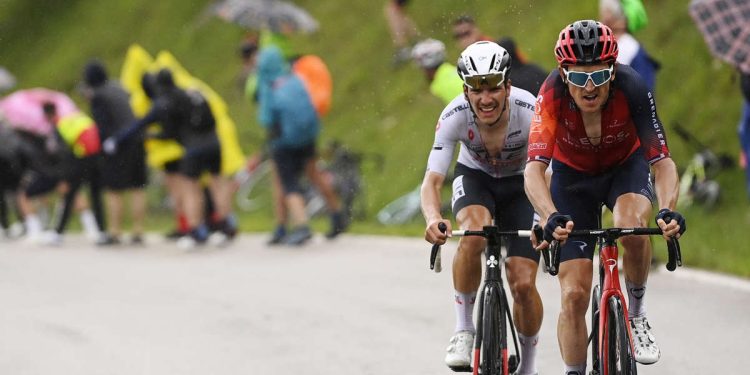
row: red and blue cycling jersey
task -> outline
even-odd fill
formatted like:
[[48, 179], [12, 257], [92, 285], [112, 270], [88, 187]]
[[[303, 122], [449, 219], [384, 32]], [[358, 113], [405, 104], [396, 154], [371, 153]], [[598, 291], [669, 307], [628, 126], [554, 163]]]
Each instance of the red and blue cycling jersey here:
[[615, 79], [611, 82], [610, 95], [601, 112], [601, 138], [598, 144], [592, 143], [586, 133], [581, 114], [561, 78], [557, 70], [552, 71], [540, 90], [531, 124], [528, 147], [528, 161], [540, 161], [549, 164], [552, 158], [576, 170], [589, 174], [598, 174], [618, 166], [641, 147], [649, 165], [670, 156], [663, 126], [657, 115], [654, 98], [643, 81], [631, 67], [618, 64]]

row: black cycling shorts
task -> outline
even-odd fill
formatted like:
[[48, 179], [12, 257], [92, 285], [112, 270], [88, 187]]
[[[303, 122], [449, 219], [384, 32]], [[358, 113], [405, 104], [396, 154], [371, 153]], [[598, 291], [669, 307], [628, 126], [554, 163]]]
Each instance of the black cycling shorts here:
[[[556, 160], [552, 162], [552, 178], [550, 188], [554, 204], [560, 213], [571, 216], [575, 224], [575, 229], [595, 229], [600, 227], [602, 204], [612, 210], [618, 197], [627, 193], [636, 193], [644, 196], [653, 202], [654, 198], [653, 187], [650, 178], [650, 168], [642, 153], [638, 151], [632, 155], [620, 165], [607, 172], [595, 175], [586, 174], [576, 170]], [[579, 259], [584, 258], [593, 259], [596, 242], [596, 238], [574, 238], [566, 242], [561, 249], [561, 262], [572, 259]]]
[[191, 179], [198, 179], [205, 171], [213, 175], [218, 175], [221, 170], [221, 150], [218, 142], [214, 145], [201, 148], [199, 152], [187, 152], [180, 162], [180, 173]]
[[47, 194], [55, 190], [55, 189], [62, 179], [57, 176], [52, 176], [32, 171], [27, 173], [23, 178], [21, 184], [21, 188], [27, 197], [32, 198]]
[[115, 191], [119, 191], [131, 189], [139, 189], [144, 188], [147, 183], [147, 170], [145, 154], [142, 144], [133, 144], [113, 155], [105, 155], [103, 159], [103, 164], [101, 171], [102, 184], [105, 189]]
[[[455, 217], [462, 208], [472, 205], [479, 205], [487, 208], [492, 215], [496, 225], [502, 230], [528, 230], [532, 228], [534, 217], [534, 210], [525, 193], [523, 176], [519, 175], [500, 178], [495, 178], [482, 171], [470, 168], [458, 162], [455, 168], [455, 177], [453, 181], [452, 210]], [[507, 244], [508, 256], [521, 256], [539, 262], [539, 253], [533, 249], [529, 237], [510, 237], [503, 242]]]
[[300, 180], [305, 171], [306, 164], [316, 156], [315, 143], [304, 146], [293, 148], [285, 148], [277, 147], [272, 150], [272, 157], [278, 173], [285, 194], [296, 193], [303, 193]]

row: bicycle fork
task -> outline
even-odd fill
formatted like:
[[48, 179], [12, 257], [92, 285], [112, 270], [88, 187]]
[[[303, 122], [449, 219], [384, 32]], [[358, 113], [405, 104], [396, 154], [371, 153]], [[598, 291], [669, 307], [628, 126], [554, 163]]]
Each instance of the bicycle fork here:
[[[624, 295], [622, 291], [619, 278], [618, 263], [618, 249], [616, 245], [608, 240], [605, 240], [600, 249], [600, 294], [598, 310], [594, 314], [598, 322], [598, 349], [598, 362], [608, 363], [611, 358], [605, 358], [608, 354], [606, 347], [608, 342], [607, 329], [608, 324], [618, 324], [615, 322], [608, 322], [609, 316], [608, 309], [612, 308], [610, 301], [611, 297], [617, 299], [622, 308], [630, 348], [630, 352], [634, 354], [634, 348], [632, 335], [630, 325], [627, 321], [628, 317], [628, 310]], [[605, 368], [601, 375], [608, 375]]]

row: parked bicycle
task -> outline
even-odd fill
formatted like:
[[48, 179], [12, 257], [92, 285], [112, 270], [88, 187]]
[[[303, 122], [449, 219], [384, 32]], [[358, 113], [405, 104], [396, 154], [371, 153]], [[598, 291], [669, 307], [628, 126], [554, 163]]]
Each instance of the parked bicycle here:
[[[496, 226], [484, 226], [481, 231], [454, 230], [450, 233], [455, 237], [466, 236], [481, 236], [487, 238], [485, 276], [484, 283], [479, 294], [479, 306], [472, 367], [465, 368], [451, 368], [458, 372], [471, 372], [475, 375], [479, 374], [488, 375], [508, 375], [514, 372], [520, 361], [520, 353], [518, 340], [502, 277], [502, 267], [505, 259], [501, 255], [502, 238], [508, 236], [531, 237], [531, 230], [502, 231]], [[442, 271], [440, 245], [433, 245], [430, 257], [430, 269], [438, 272]], [[508, 332], [513, 338], [513, 353], [508, 352]], [[534, 231], [538, 239], [542, 237], [542, 229], [537, 226]], [[443, 222], [437, 226], [443, 233], [447, 228]]]
[[696, 203], [701, 205], [707, 209], [711, 209], [715, 207], [720, 198], [721, 192], [720, 185], [715, 179], [720, 172], [733, 167], [734, 163], [732, 157], [725, 153], [716, 154], [708, 147], [678, 123], [674, 123], [673, 128], [678, 136], [696, 151], [690, 162], [680, 176], [680, 195], [679, 206], [686, 207]]
[[[366, 214], [366, 203], [364, 195], [364, 185], [362, 181], [362, 173], [363, 155], [352, 151], [337, 142], [333, 141], [321, 152], [327, 161], [322, 163], [321, 169], [327, 178], [331, 179], [332, 184], [341, 201], [345, 214], [348, 218], [364, 218]], [[252, 162], [251, 167], [237, 175], [236, 181], [239, 185], [236, 195], [235, 202], [240, 209], [247, 212], [258, 210], [270, 206], [272, 201], [270, 190], [271, 185], [272, 161], [265, 159]], [[326, 206], [324, 198], [314, 187], [306, 183], [304, 194], [306, 202], [306, 210], [308, 217], [313, 217], [326, 212]], [[376, 168], [382, 167], [382, 156], [376, 154], [373, 158]]]
[[[617, 238], [629, 235], [662, 235], [660, 228], [607, 228], [588, 230], [573, 230], [568, 237], [597, 237], [599, 241], [599, 284], [595, 286], [592, 296], [591, 321], [592, 332], [589, 337], [593, 369], [589, 375], [637, 375], [632, 334], [628, 322], [628, 311], [619, 280]], [[542, 250], [545, 271], [554, 276], [558, 274], [560, 261], [560, 247], [558, 241], [552, 241], [548, 249]], [[666, 267], [670, 272], [682, 265], [681, 252], [678, 240], [673, 238], [668, 241], [668, 260]]]

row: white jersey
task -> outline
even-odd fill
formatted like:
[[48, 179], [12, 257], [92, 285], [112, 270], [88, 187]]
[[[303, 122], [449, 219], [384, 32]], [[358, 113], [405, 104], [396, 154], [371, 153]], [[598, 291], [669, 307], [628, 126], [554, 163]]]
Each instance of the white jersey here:
[[450, 167], [454, 152], [454, 148], [457, 142], [461, 143], [458, 162], [470, 168], [480, 170], [495, 178], [499, 178], [523, 174], [526, 162], [529, 130], [534, 109], [535, 97], [527, 91], [512, 86], [508, 109], [510, 117], [503, 148], [500, 154], [496, 156], [490, 156], [486, 149], [468, 102], [462, 94], [449, 103], [441, 114], [436, 127], [435, 141], [428, 159], [427, 170], [445, 175]]

